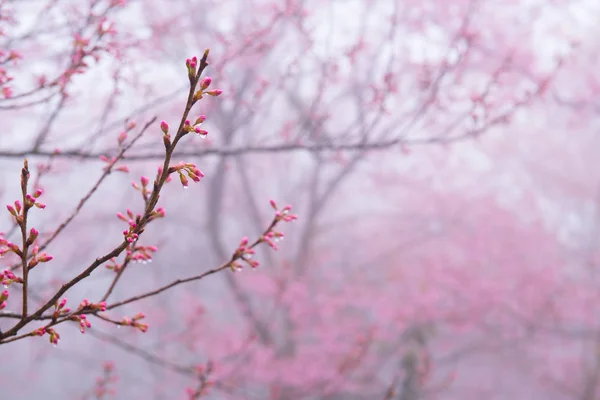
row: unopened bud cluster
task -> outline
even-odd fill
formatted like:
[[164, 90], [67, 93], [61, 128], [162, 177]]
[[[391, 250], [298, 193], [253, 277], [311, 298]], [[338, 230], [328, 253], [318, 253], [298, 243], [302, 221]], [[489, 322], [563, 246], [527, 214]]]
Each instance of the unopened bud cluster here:
[[186, 65], [188, 73], [188, 76], [191, 82], [192, 80], [195, 79], [197, 71], [198, 63], [198, 57], [194, 56], [191, 58], [186, 59]]
[[[19, 226], [26, 237], [22, 248], [18, 245], [9, 241], [3, 237], [0, 237], [0, 258], [11, 252], [20, 258], [27, 258], [28, 254], [28, 247], [34, 244], [39, 235], [39, 231], [32, 226], [27, 234], [26, 218], [29, 210], [35, 207], [41, 209], [45, 209], [46, 205], [38, 201], [43, 192], [40, 188], [36, 189], [33, 195], [26, 193], [29, 176], [28, 164], [25, 160], [21, 175], [21, 185], [24, 196], [24, 203], [18, 200], [13, 203], [6, 206], [9, 213], [14, 219], [15, 223]], [[27, 265], [28, 269], [30, 269], [41, 263], [49, 262], [53, 257], [44, 252], [39, 253], [39, 247], [35, 246], [32, 250], [30, 259]], [[3, 284], [7, 287], [10, 283], [22, 281], [18, 279], [11, 272], [5, 271], [2, 275]]]
[[19, 200], [14, 201], [14, 206], [10, 204], [6, 206], [9, 213], [14, 217], [18, 225], [22, 224], [25, 212], [26, 212], [34, 206], [40, 209], [45, 209], [46, 205], [42, 203], [37, 201], [37, 200], [43, 193], [41, 189], [37, 189], [33, 195], [27, 194], [25, 197], [25, 202], [24, 206]]
[[[207, 90], [210, 86], [213, 80], [209, 77], [204, 77], [200, 82], [200, 87], [198, 91], [194, 94], [193, 101], [194, 103], [201, 99], [203, 95], [218, 96], [222, 93], [222, 90], [217, 89]], [[186, 66], [188, 73], [188, 78], [192, 84], [196, 82], [198, 70], [198, 58], [195, 56], [186, 60]], [[209, 53], [206, 49], [205, 56]]]
[[218, 95], [222, 94], [222, 90], [218, 89], [209, 90], [205, 90], [208, 89], [212, 82], [212, 78], [208, 77], [204, 77], [200, 82], [200, 89], [195, 93], [194, 98], [193, 97], [194, 102], [199, 100], [203, 98], [203, 95], [216, 96], [220, 96]]
[[134, 181], [132, 184], [133, 188], [141, 192], [143, 197], [145, 198], [150, 195], [151, 191], [152, 190], [148, 187], [149, 183], [149, 178], [142, 176], [140, 179], [140, 184], [142, 185], [138, 185], [138, 183]]
[[13, 283], [21, 283], [23, 282], [21, 277], [16, 276], [12, 271], [8, 270], [4, 270], [0, 275], [0, 280], [5, 289]]
[[276, 231], [273, 229], [280, 221], [287, 222], [291, 222], [297, 219], [296, 215], [290, 213], [292, 207], [289, 205], [285, 206], [283, 209], [279, 210], [274, 200], [271, 200], [270, 203], [273, 209], [276, 211], [273, 226], [263, 235], [259, 238], [259, 242], [264, 242], [266, 243], [275, 250], [279, 249], [276, 243], [284, 239], [284, 235], [282, 232]]
[[81, 334], [85, 333], [85, 330], [92, 327], [90, 326], [92, 326], [90, 322], [85, 314], [82, 314], [78, 315], [73, 315], [70, 319], [79, 323], [79, 327]]
[[57, 345], [59, 341], [60, 337], [60, 336], [53, 328], [49, 327], [41, 327], [31, 333], [35, 336], [42, 336], [46, 334], [48, 334], [50, 343]]
[[22, 254], [20, 249], [19, 246], [9, 241], [4, 238], [0, 237], [0, 257], [2, 257], [7, 254], [7, 253], [12, 252], [21, 257]]
[[119, 146], [122, 146], [128, 136], [128, 133], [136, 127], [136, 122], [132, 121], [126, 124], [125, 130], [121, 131], [118, 136], [117, 141]]
[[138, 322], [146, 317], [143, 313], [139, 313], [134, 316], [135, 317], [129, 318], [130, 317], [125, 317], [120, 321], [118, 323], [119, 325], [126, 326], [131, 326], [138, 329], [142, 332], [147, 332], [149, 325], [144, 323]]
[[[33, 268], [40, 263], [50, 262], [53, 258], [53, 256], [49, 255], [45, 252], [39, 253], [39, 246], [34, 246], [31, 253], [32, 257], [28, 264], [29, 269]], [[35, 228], [32, 228], [33, 232]], [[37, 232], [35, 236], [37, 237]], [[29, 243], [29, 238], [28, 241]]]
[[283, 240], [284, 234], [274, 229], [280, 222], [290, 222], [297, 219], [296, 215], [290, 214], [291, 208], [289, 205], [280, 210], [278, 208], [274, 200], [270, 200], [271, 207], [276, 211], [275, 216], [268, 230], [262, 235], [258, 239], [254, 244], [250, 245], [247, 237], [244, 237], [241, 241], [233, 255], [230, 267], [233, 271], [241, 271], [243, 267], [239, 260], [250, 266], [254, 269], [260, 265], [260, 263], [253, 259], [255, 252], [252, 248], [261, 243], [266, 243], [275, 250], [279, 249], [276, 242]]
[[78, 322], [80, 331], [83, 335], [86, 329], [91, 328], [91, 322], [87, 318], [86, 314], [82, 313], [84, 311], [88, 311], [95, 312], [99, 311], [104, 312], [106, 309], [106, 302], [92, 303], [85, 298], [80, 304], [76, 312], [77, 314], [73, 315], [68, 319]]
[[123, 214], [119, 212], [117, 215], [118, 218], [128, 223], [129, 228], [123, 231], [123, 234], [127, 242], [132, 243], [138, 240], [139, 236], [138, 234], [134, 232], [140, 222], [142, 217], [141, 214], [134, 215], [131, 209], [126, 209], [127, 217]]
[[90, 303], [88, 299], [84, 299], [80, 304], [77, 310], [77, 312], [83, 311], [84, 310], [89, 311], [87, 310], [94, 311], [99, 311], [103, 312], [106, 311], [106, 302], [103, 301], [98, 303]]
[[202, 138], [206, 138], [208, 134], [209, 133], [205, 130], [200, 128], [200, 125], [206, 120], [206, 116], [204, 115], [200, 115], [193, 124], [189, 120], [185, 120], [183, 128], [185, 132], [190, 133], [194, 133], [198, 135], [198, 136]]
[[[243, 237], [241, 241], [236, 250], [234, 254], [234, 258], [243, 260], [247, 264], [252, 268], [256, 268], [260, 265], [259, 261], [253, 259], [255, 252], [252, 248], [248, 246], [249, 242], [247, 237]], [[239, 262], [235, 261], [231, 263], [231, 268], [234, 272], [236, 271], [240, 271], [244, 268], [242, 266]]]
[[68, 299], [64, 298], [59, 302], [57, 301], [54, 306], [53, 318], [57, 318], [64, 315], [68, 314], [71, 310], [69, 307], [65, 307], [67, 300]]
[[176, 172], [178, 173], [182, 186], [187, 189], [189, 185], [188, 177], [195, 182], [199, 182], [201, 178], [205, 175], [197, 168], [195, 164], [191, 163], [180, 162], [174, 166], [171, 166], [168, 171], [169, 174]]
[[131, 250], [127, 250], [126, 258], [132, 261], [137, 262], [144, 264], [152, 262], [152, 254], [159, 250], [156, 246], [137, 246]]

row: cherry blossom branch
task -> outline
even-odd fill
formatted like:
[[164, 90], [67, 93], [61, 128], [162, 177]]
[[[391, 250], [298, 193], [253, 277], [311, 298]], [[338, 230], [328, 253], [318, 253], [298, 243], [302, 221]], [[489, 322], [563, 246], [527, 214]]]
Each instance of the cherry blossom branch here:
[[[184, 187], [186, 186], [188, 179], [185, 174], [194, 181], [199, 181], [202, 174], [193, 164], [180, 163], [171, 167], [171, 158], [178, 142], [189, 132], [193, 132], [206, 136], [206, 132], [195, 126], [204, 121], [199, 117], [195, 124], [191, 125], [187, 118], [194, 104], [205, 95], [216, 96], [220, 95], [221, 91], [216, 89], [207, 90], [211, 82], [210, 78], [205, 78], [200, 82], [201, 75], [208, 65], [207, 61], [209, 50], [207, 49], [199, 63], [196, 57], [187, 60], [186, 63], [190, 85], [187, 101], [179, 126], [172, 141], [168, 131], [168, 125], [163, 120], [161, 127], [165, 149], [165, 159], [147, 202], [143, 215], [139, 215], [129, 224], [130, 228], [123, 232], [124, 236], [122, 243], [103, 256], [98, 258], [83, 271], [61, 287], [50, 300], [31, 315], [23, 315], [20, 321], [7, 331], [0, 335], [0, 344], [31, 335], [31, 334], [16, 336], [19, 330], [32, 321], [41, 317], [46, 310], [57, 305], [60, 297], [72, 287], [87, 277], [98, 267], [113, 258], [117, 257], [139, 238], [148, 223], [159, 216], [154, 209], [159, 199], [161, 190], [171, 174], [177, 172]], [[58, 333], [46, 329], [40, 334], [49, 333], [52, 341], [57, 341]], [[59, 321], [55, 318], [49, 328]], [[199, 83], [200, 89], [196, 90]]]
[[272, 247], [277, 247], [274, 241], [283, 237], [282, 233], [273, 230], [280, 221], [284, 221], [289, 222], [297, 218], [295, 215], [289, 215], [290, 209], [288, 205], [282, 212], [278, 212], [269, 226], [260, 237], [248, 246], [248, 242], [245, 237], [238, 248], [231, 257], [230, 260], [217, 267], [198, 275], [182, 279], [178, 279], [170, 283], [152, 291], [139, 295], [130, 298], [107, 306], [106, 309], [109, 310], [159, 294], [174, 287], [182, 284], [200, 280], [210, 275], [215, 274], [229, 268], [234, 271], [238, 271], [242, 269], [242, 265], [237, 261], [243, 261], [248, 264], [254, 269], [260, 264], [251, 258], [254, 253], [253, 249], [258, 245], [262, 243], [267, 243]]
[[[153, 246], [136, 246], [135, 244], [149, 222], [164, 215], [164, 211], [155, 208], [162, 188], [170, 179], [171, 174], [177, 173], [184, 188], [188, 186], [188, 178], [198, 182], [203, 175], [193, 164], [182, 162], [171, 166], [171, 159], [178, 141], [189, 132], [194, 132], [203, 137], [208, 133], [198, 127], [205, 119], [202, 115], [192, 125], [187, 118], [192, 107], [203, 95], [218, 96], [221, 90], [207, 90], [211, 83], [211, 78], [200, 79], [201, 73], [207, 67], [208, 49], [198, 65], [196, 58], [186, 60], [190, 85], [188, 99], [177, 132], [172, 140], [167, 123], [163, 121], [160, 127], [163, 133], [163, 140], [165, 148], [165, 159], [151, 190], [148, 178], [141, 177], [141, 187], [134, 182], [134, 187], [142, 192], [144, 203], [144, 213], [134, 216], [132, 211], [127, 211], [129, 219], [119, 212], [118, 217], [129, 223], [129, 228], [123, 232], [124, 238], [122, 243], [104, 256], [98, 258], [82, 272], [60, 288], [50, 300], [33, 314], [29, 315], [25, 306], [17, 323], [8, 331], [0, 334], [0, 344], [16, 341], [27, 337], [49, 335], [50, 342], [57, 344], [60, 336], [53, 327], [67, 321], [77, 322], [83, 334], [91, 325], [87, 315], [93, 315], [102, 320], [118, 325], [132, 326], [144, 332], [148, 329], [148, 325], [139, 321], [145, 317], [141, 312], [130, 318], [126, 317], [118, 321], [99, 313], [156, 295], [181, 284], [198, 280], [227, 268], [237, 271], [242, 269], [243, 262], [255, 268], [259, 265], [258, 261], [253, 260], [254, 248], [261, 243], [265, 243], [277, 250], [275, 242], [283, 238], [283, 233], [273, 230], [280, 221], [289, 222], [295, 220], [296, 216], [290, 214], [291, 207], [287, 206], [279, 211], [274, 201], [270, 204], [276, 212], [272, 222], [259, 238], [248, 246], [248, 239], [244, 238], [229, 260], [221, 266], [196, 276], [177, 280], [156, 290], [121, 301], [107, 306], [106, 300], [113, 290], [127, 265], [133, 260], [151, 258], [148, 252], [157, 251]], [[117, 274], [100, 302], [91, 304], [86, 298], [73, 313], [66, 306], [67, 299], [58, 300], [65, 292], [88, 276], [99, 266], [117, 257], [127, 249], [127, 256], [117, 272], [117, 263], [112, 266]], [[24, 244], [22, 250], [5, 240], [0, 243], [21, 257], [25, 279], [29, 270], [39, 262], [49, 261], [51, 257], [47, 256], [45, 260], [35, 258], [40, 247], [36, 247], [32, 260], [27, 266], [27, 250], [37, 237], [37, 230], [28, 237], [24, 236]], [[111, 159], [103, 175], [81, 202], [67, 222], [71, 221], [102, 182], [115, 164], [152, 123], [154, 118], [128, 146], [124, 146], [118, 156]], [[20, 329], [34, 320], [51, 320], [44, 326], [24, 334], [18, 335]], [[15, 276], [10, 270], [6, 270], [2, 276], [2, 280], [24, 284], [24, 304], [26, 304], [27, 282]], [[36, 192], [33, 197], [26, 194], [26, 179], [22, 177], [22, 185], [27, 207], [32, 207], [41, 193]], [[21, 208], [15, 211], [9, 210], [21, 225], [22, 231], [26, 226], [26, 219], [19, 215]], [[127, 138], [124, 132], [119, 138], [119, 144]], [[28, 178], [27, 162], [22, 174]], [[52, 305], [55, 310], [50, 314], [44, 314]], [[1, 316], [13, 318], [14, 313], [6, 313]], [[196, 91], [198, 84], [201, 88]]]
[[[254, 268], [259, 267], [259, 262], [251, 258], [255, 253], [254, 248], [262, 243], [267, 243], [270, 247], [277, 249], [276, 241], [283, 239], [283, 233], [273, 230], [281, 222], [291, 222], [298, 218], [290, 213], [291, 207], [286, 205], [280, 212], [276, 207], [275, 203], [271, 201], [272, 206], [276, 211], [275, 217], [262, 235], [248, 246], [248, 238], [243, 238], [237, 249], [228, 261], [218, 267], [198, 275], [183, 279], [179, 279], [155, 290], [109, 305], [102, 301], [98, 303], [90, 303], [85, 299], [75, 311], [71, 312], [71, 310], [65, 307], [66, 299], [54, 304], [55, 310], [51, 315], [37, 315], [27, 318], [28, 322], [35, 320], [52, 320], [47, 325], [30, 332], [12, 337], [8, 337], [11, 331], [6, 332], [0, 344], [11, 342], [34, 336], [41, 336], [49, 333], [51, 342], [56, 344], [61, 336], [52, 327], [67, 321], [79, 322], [82, 333], [91, 326], [87, 317], [91, 315], [110, 323], [122, 326], [133, 326], [144, 332], [148, 329], [148, 325], [137, 322], [145, 317], [143, 314], [139, 313], [131, 319], [126, 317], [121, 320], [115, 320], [99, 313], [120, 307], [124, 305], [157, 295], [178, 285], [199, 280], [228, 268], [234, 271], [239, 271], [243, 268], [240, 261]], [[17, 326], [25, 319], [21, 318]]]

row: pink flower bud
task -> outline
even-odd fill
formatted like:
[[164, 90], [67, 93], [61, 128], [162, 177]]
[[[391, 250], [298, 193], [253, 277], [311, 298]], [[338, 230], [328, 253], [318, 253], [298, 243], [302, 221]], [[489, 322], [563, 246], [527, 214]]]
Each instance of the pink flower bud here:
[[143, 185], [144, 187], [148, 185], [149, 181], [149, 179], [147, 177], [143, 176], [141, 178], [142, 187]]
[[197, 128], [195, 128], [195, 132], [198, 136], [202, 138], [206, 138], [208, 134], [209, 133], [205, 130]]
[[37, 199], [38, 198], [42, 195], [43, 191], [43, 190], [38, 188], [35, 192], [33, 196], [33, 197]]
[[[27, 240], [27, 244], [30, 245], [34, 243], [34, 242], [37, 238], [39, 234], [38, 230], [34, 228], [31, 228], [30, 233], [30, 234]], [[38, 249], [37, 248], [34, 248], [34, 254], [36, 254]]]
[[179, 175], [180, 177], [180, 181], [184, 189], [187, 189], [189, 185], [189, 182], [186, 176], [180, 173]]
[[38, 258], [39, 262], [43, 262], [42, 263], [51, 261], [53, 258], [54, 257], [45, 253], [42, 253]]
[[200, 115], [197, 119], [194, 125], [197, 125], [202, 123], [206, 120], [206, 116], [204, 115]]
[[118, 143], [119, 145], [123, 143], [127, 138], [128, 134], [124, 131], [120, 133], [118, 137]]
[[200, 85], [201, 90], [204, 90], [208, 88], [212, 82], [212, 78], [210, 77], [206, 77], [201, 80]]
[[211, 96], [218, 96], [222, 94], [222, 90], [218, 89], [213, 89], [215, 90], [207, 91], [204, 93]]
[[169, 129], [169, 127], [166, 121], [162, 121], [160, 125], [160, 127], [163, 133], [167, 134]]

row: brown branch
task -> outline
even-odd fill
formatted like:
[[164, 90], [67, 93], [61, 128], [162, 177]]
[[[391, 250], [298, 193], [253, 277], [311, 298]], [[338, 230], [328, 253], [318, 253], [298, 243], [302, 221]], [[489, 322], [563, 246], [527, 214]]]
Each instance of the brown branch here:
[[[194, 76], [189, 76], [190, 86], [186, 106], [174, 139], [165, 149], [165, 156], [162, 173], [154, 183], [154, 186], [142, 217], [132, 232], [137, 235], [141, 235], [151, 218], [153, 210], [159, 199], [160, 192], [167, 180], [170, 174], [169, 168], [171, 159], [175, 148], [180, 139], [188, 133], [183, 129], [186, 120], [192, 107], [195, 103], [194, 96], [196, 87], [204, 70], [208, 65], [207, 58], [210, 51], [206, 50], [200, 62], [197, 70]], [[20, 339], [32, 335], [31, 333], [15, 337], [19, 330], [30, 322], [41, 317], [45, 311], [52, 307], [61, 297], [65, 293], [72, 287], [87, 277], [97, 268], [112, 258], [117, 257], [128, 247], [129, 243], [125, 238], [122, 243], [111, 251], [103, 256], [98, 258], [93, 262], [82, 272], [70, 281], [64, 284], [47, 303], [42, 306], [33, 314], [29, 316], [24, 315], [19, 322], [6, 332], [0, 334], [0, 344]]]
[[23, 211], [21, 220], [19, 220], [21, 216], [15, 217], [20, 227], [22, 242], [22, 247], [20, 256], [21, 260], [21, 265], [23, 270], [22, 295], [22, 319], [26, 319], [28, 312], [28, 281], [29, 269], [27, 264], [28, 262], [28, 252], [30, 244], [28, 241], [27, 226], [27, 218], [29, 209], [33, 207], [28, 199], [27, 188], [30, 174], [28, 168], [28, 163], [26, 159], [24, 161], [24, 165], [21, 172], [21, 181], [22, 203]]
[[[124, 305], [157, 295], [171, 288], [182, 284], [200, 280], [208, 276], [222, 271], [228, 268], [232, 268], [235, 262], [243, 258], [241, 253], [236, 251], [231, 257], [230, 260], [217, 267], [195, 276], [176, 280], [155, 290], [139, 295], [130, 298], [107, 306], [105, 310], [108, 310], [120, 307]], [[263, 234], [250, 245], [247, 248], [252, 249], [264, 241], [264, 237], [277, 225], [280, 220], [276, 217], [275, 217]]]

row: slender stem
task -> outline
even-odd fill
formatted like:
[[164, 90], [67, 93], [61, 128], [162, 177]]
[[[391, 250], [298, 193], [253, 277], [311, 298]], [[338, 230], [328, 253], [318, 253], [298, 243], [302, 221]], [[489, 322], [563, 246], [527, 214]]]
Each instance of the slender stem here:
[[27, 218], [29, 207], [27, 197], [27, 185], [29, 177], [28, 162], [24, 159], [24, 166], [21, 173], [22, 208], [22, 220], [18, 222], [21, 229], [22, 244], [21, 255], [21, 263], [23, 271], [22, 296], [22, 320], [26, 319], [28, 312], [28, 273], [29, 271], [27, 266], [29, 245], [27, 241]]

